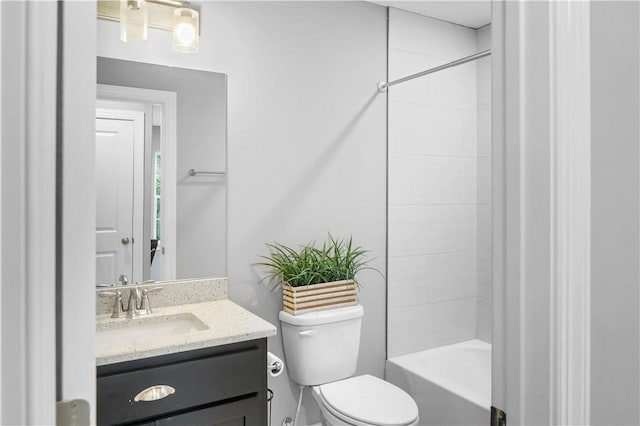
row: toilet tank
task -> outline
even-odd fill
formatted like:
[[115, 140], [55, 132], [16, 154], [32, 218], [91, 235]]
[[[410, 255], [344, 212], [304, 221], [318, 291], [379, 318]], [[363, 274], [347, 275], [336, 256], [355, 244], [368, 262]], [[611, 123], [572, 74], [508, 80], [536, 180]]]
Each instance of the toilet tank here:
[[346, 307], [295, 315], [281, 311], [279, 315], [285, 356], [285, 362], [291, 379], [301, 385], [313, 386], [340, 380], [351, 376], [355, 373], [359, 349], [361, 322], [364, 308], [360, 305]]

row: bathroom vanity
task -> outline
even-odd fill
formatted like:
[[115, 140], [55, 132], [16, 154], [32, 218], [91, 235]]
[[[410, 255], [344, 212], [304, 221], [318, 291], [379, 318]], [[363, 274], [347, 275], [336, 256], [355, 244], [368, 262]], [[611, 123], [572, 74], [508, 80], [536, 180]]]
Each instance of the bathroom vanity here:
[[[97, 339], [96, 361], [97, 365], [97, 421], [99, 425], [225, 425], [267, 424], [266, 338], [276, 334], [275, 327], [241, 307], [226, 299], [226, 279], [214, 280], [183, 281], [168, 285], [163, 284], [163, 290], [158, 293], [152, 313], [134, 318], [111, 318], [111, 312], [98, 314], [96, 327]], [[104, 312], [104, 302], [99, 298], [98, 310]], [[123, 293], [132, 290], [123, 288]], [[164, 297], [159, 296], [166, 290]]]
[[[256, 340], [226, 345], [98, 367], [97, 390], [97, 404], [98, 424], [191, 425], [225, 425], [266, 424], [266, 339]], [[139, 392], [157, 385], [157, 401], [133, 400]], [[175, 393], [163, 397], [161, 386], [171, 387]]]

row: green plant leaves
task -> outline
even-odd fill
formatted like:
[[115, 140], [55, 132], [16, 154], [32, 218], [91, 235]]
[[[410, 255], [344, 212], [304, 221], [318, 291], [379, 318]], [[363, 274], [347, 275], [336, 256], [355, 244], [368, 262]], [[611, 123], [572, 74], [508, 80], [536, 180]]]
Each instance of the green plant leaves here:
[[333, 238], [329, 233], [328, 240], [318, 247], [313, 243], [302, 246], [297, 250], [279, 243], [266, 244], [270, 251], [269, 255], [260, 257], [264, 260], [256, 264], [266, 268], [266, 275], [261, 282], [266, 280], [275, 284], [272, 291], [285, 283], [293, 287], [303, 286], [320, 283], [352, 279], [359, 286], [356, 276], [359, 272], [365, 269], [376, 270], [366, 265], [371, 261], [366, 259], [367, 251], [359, 247], [353, 247], [352, 238], [344, 239]]

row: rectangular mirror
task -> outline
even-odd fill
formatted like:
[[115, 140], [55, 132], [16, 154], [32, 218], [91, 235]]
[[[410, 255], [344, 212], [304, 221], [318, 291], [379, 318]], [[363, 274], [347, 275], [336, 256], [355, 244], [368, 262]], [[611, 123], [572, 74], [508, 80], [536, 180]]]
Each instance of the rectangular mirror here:
[[207, 277], [226, 276], [226, 125], [227, 119], [226, 74], [216, 73], [99, 57], [97, 61], [96, 154], [97, 215], [96, 220], [96, 284], [101, 285]]

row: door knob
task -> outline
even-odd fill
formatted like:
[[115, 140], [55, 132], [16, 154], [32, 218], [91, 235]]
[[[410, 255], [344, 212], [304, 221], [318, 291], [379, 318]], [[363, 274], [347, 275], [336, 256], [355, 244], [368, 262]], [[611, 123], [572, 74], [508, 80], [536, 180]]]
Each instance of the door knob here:
[[122, 237], [121, 241], [123, 245], [125, 245], [129, 244], [130, 241], [128, 237], [124, 236], [126, 237]]

